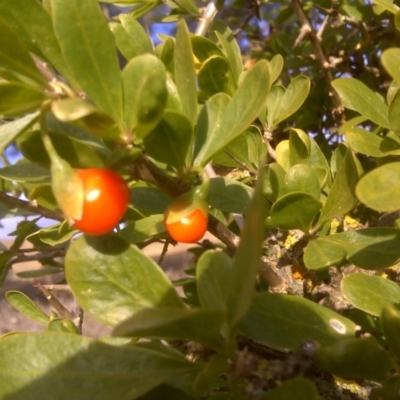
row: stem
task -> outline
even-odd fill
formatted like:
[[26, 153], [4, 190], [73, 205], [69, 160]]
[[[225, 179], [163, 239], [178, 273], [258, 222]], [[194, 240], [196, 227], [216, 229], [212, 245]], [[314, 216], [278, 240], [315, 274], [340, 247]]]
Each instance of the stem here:
[[35, 214], [41, 215], [46, 218], [58, 221], [62, 221], [66, 218], [59, 212], [48, 209], [41, 206], [28, 201], [22, 200], [2, 192], [0, 192], [0, 200], [8, 209], [12, 210], [18, 208], [27, 210]]
[[330, 64], [326, 59], [321, 47], [319, 38], [313, 29], [301, 5], [299, 0], [291, 0], [291, 6], [298, 17], [302, 26], [298, 38], [297, 38], [293, 47], [296, 47], [304, 38], [307, 34], [314, 49], [316, 59], [320, 65], [330, 90], [334, 107], [333, 112], [334, 115], [341, 125], [344, 121], [343, 113], [344, 109], [340, 97], [332, 85], [333, 77], [330, 68]]
[[213, 1], [211, 1], [207, 6], [202, 17], [200, 19], [195, 31], [195, 34], [199, 36], [205, 36], [205, 35], [209, 28], [218, 11]]

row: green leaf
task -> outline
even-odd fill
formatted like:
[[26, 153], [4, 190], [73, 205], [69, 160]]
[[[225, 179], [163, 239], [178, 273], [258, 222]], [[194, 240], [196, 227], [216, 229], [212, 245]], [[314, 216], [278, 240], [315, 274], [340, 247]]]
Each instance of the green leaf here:
[[321, 237], [310, 242], [305, 250], [304, 257], [304, 261], [307, 267], [311, 269], [319, 269], [333, 265], [342, 265], [346, 261], [358, 267], [369, 270], [374, 270], [386, 268], [395, 264], [400, 260], [400, 249], [398, 245], [400, 238], [400, 231], [394, 228], [366, 228], [355, 231], [349, 231], [335, 234], [325, 237]]
[[166, 209], [171, 203], [171, 198], [158, 188], [152, 187], [148, 187], [134, 186], [131, 190], [131, 204], [142, 213], [147, 215], [152, 214], [163, 214]]
[[61, 225], [59, 224], [55, 225], [42, 229], [38, 231], [39, 238], [41, 242], [54, 246], [64, 243], [68, 242], [78, 231], [72, 227], [66, 222]]
[[[107, 157], [96, 149], [89, 145], [64, 134], [53, 133], [49, 133], [49, 136], [57, 152], [63, 159], [68, 160], [71, 166], [75, 168], [104, 167], [105, 158]], [[39, 131], [31, 131], [21, 136], [17, 140], [18, 147], [22, 154], [30, 161], [44, 168], [49, 168], [51, 163], [49, 156], [43, 143], [42, 136]]]
[[174, 111], [166, 111], [163, 118], [150, 134], [144, 138], [144, 146], [148, 154], [158, 160], [178, 169], [182, 174], [185, 169], [193, 138], [193, 128], [190, 122], [184, 115]]
[[146, 218], [141, 219], [137, 221], [131, 222], [124, 228], [119, 232], [119, 236], [120, 236], [130, 243], [133, 244], [139, 243], [157, 235], [164, 233], [166, 230], [164, 223], [164, 214], [158, 214], [156, 215], [152, 215]]
[[198, 82], [200, 90], [207, 96], [211, 96], [218, 93], [223, 92], [232, 95], [235, 90], [235, 86], [232, 80], [230, 69], [228, 62], [224, 57], [214, 55], [203, 63], [198, 73]]
[[[250, 126], [265, 106], [270, 85], [269, 66], [267, 60], [261, 60], [246, 74], [234, 95], [229, 103], [224, 99], [223, 105], [220, 110], [215, 110], [214, 115], [219, 115], [218, 124], [214, 125], [208, 126], [206, 139], [201, 141], [202, 145], [196, 156], [194, 165], [205, 165], [212, 157]], [[221, 95], [217, 95], [219, 100]], [[211, 103], [215, 106], [216, 102]]]
[[275, 116], [273, 119], [271, 128], [276, 126], [296, 112], [299, 109], [306, 99], [309, 93], [310, 89], [310, 81], [308, 77], [300, 75], [292, 79], [289, 85], [283, 95], [281, 94], [280, 102], [278, 106], [275, 110]]
[[220, 20], [214, 20], [211, 26], [211, 29], [215, 34], [229, 62], [235, 84], [237, 85], [239, 81], [239, 78], [242, 72], [242, 56], [240, 48], [232, 32], [228, 26], [224, 22]]
[[82, 307], [92, 316], [108, 325], [114, 326], [142, 309], [152, 307], [180, 307], [184, 305], [166, 276], [155, 262], [135, 247], [130, 245], [123, 239], [113, 235], [107, 235], [99, 237], [82, 236], [73, 243], [67, 252], [65, 265], [67, 281]]
[[334, 240], [330, 240], [331, 236], [326, 238], [319, 238], [310, 242], [305, 249], [303, 259], [305, 266], [310, 269], [314, 270], [323, 269], [332, 266], [341, 265], [345, 262], [347, 254], [346, 248], [342, 244], [338, 243], [337, 244]]
[[203, 148], [206, 143], [212, 141], [215, 134], [219, 133], [219, 128], [216, 127], [221, 127], [224, 114], [230, 102], [230, 99], [228, 95], [224, 93], [220, 93], [210, 97], [202, 108], [199, 114], [195, 130], [195, 138], [193, 158], [196, 158]]
[[390, 128], [390, 125], [388, 121], [388, 108], [387, 106], [380, 97], [359, 80], [352, 78], [340, 78], [333, 81], [332, 85], [339, 94], [341, 98], [344, 107], [355, 111], [380, 126]]
[[333, 344], [329, 346], [318, 349], [314, 357], [314, 361], [317, 367], [325, 371], [348, 380], [362, 380], [364, 379], [376, 381], [381, 381], [385, 379], [393, 367], [392, 361], [388, 352], [380, 346], [376, 339], [372, 337], [364, 338], [348, 338]]
[[96, 341], [73, 334], [60, 332], [47, 332], [34, 334], [14, 334], [0, 340], [0, 356], [3, 361], [0, 376], [0, 397], [12, 400], [23, 399], [52, 399], [65, 400], [69, 399], [86, 400], [96, 396], [96, 400], [107, 400], [114, 398], [125, 400], [136, 399], [161, 383], [171, 380], [176, 376], [193, 373], [200, 368], [190, 362], [177, 352], [173, 353], [141, 346], [115, 346]]
[[351, 150], [348, 149], [336, 175], [321, 213], [318, 223], [321, 224], [324, 222], [339, 216], [343, 216], [354, 208], [358, 202], [355, 192], [356, 185], [359, 179], [359, 174], [355, 157]]
[[194, 309], [159, 307], [140, 310], [132, 316], [118, 324], [114, 329], [113, 334], [115, 336], [146, 337], [156, 339], [188, 339], [197, 341], [216, 350], [220, 350], [223, 343], [220, 334], [220, 330], [224, 314], [222, 311], [214, 310]]
[[96, 0], [88, 0], [83, 3], [79, 0], [70, 0], [67, 7], [63, 0], [51, 0], [51, 9], [55, 32], [67, 65], [82, 88], [98, 107], [110, 115], [117, 123], [122, 121], [122, 90], [120, 70], [113, 36], [108, 27], [107, 23], [99, 5]]
[[393, 0], [373, 0], [373, 3], [392, 13], [392, 14], [396, 14], [399, 10], [399, 7], [394, 4], [393, 5]]
[[249, 308], [251, 304], [254, 293], [254, 287], [256, 275], [260, 265], [261, 249], [261, 243], [264, 238], [264, 222], [266, 214], [266, 209], [263, 194], [263, 179], [262, 174], [263, 170], [260, 170], [255, 190], [247, 212], [245, 223], [241, 234], [241, 238], [239, 246], [236, 251], [231, 274], [228, 284], [228, 295], [227, 299], [228, 319], [230, 333], [232, 336], [237, 325]]
[[218, 177], [210, 180], [209, 193], [209, 198], [210, 206], [223, 211], [242, 214], [246, 214], [248, 209], [253, 192], [253, 189], [235, 180], [223, 177]]
[[276, 54], [270, 61], [271, 82], [272, 83], [273, 83], [277, 80], [281, 73], [284, 65], [284, 61], [282, 55], [278, 54]]
[[202, 307], [210, 309], [218, 309], [226, 311], [226, 306], [228, 294], [228, 287], [227, 282], [229, 281], [232, 271], [232, 260], [224, 253], [213, 250], [209, 250], [202, 254], [198, 261], [196, 269], [197, 279], [197, 284], [199, 299]]
[[382, 308], [380, 319], [380, 323], [387, 343], [391, 352], [399, 361], [400, 358], [400, 339], [399, 335], [400, 323], [400, 311], [393, 305], [387, 305]]
[[6, 147], [14, 141], [19, 134], [23, 132], [27, 129], [37, 120], [39, 114], [40, 113], [36, 112], [12, 121], [6, 122], [0, 125], [0, 153], [3, 153]]
[[32, 86], [18, 82], [6, 82], [0, 81], [0, 117], [13, 117], [22, 115], [36, 110], [40, 107], [42, 103], [47, 97], [43, 92]]
[[175, 83], [182, 105], [182, 112], [188, 119], [193, 126], [197, 118], [197, 93], [196, 84], [197, 86], [193, 53], [188, 29], [183, 19], [178, 23], [178, 27], [176, 35], [174, 58], [174, 73]]
[[138, 137], [144, 137], [157, 125], [161, 118], [167, 101], [168, 94], [166, 84], [166, 72], [163, 64], [158, 58], [150, 54], [146, 54], [134, 58], [128, 63], [123, 72], [124, 102], [124, 120], [126, 125], [129, 130], [135, 129], [135, 135]]
[[46, 87], [47, 83], [43, 76], [39, 72], [20, 37], [12, 28], [2, 15], [0, 19], [0, 76], [5, 72], [15, 80], [20, 81], [26, 84]]
[[316, 199], [319, 200], [321, 192], [318, 177], [315, 171], [306, 164], [297, 164], [292, 167], [286, 172], [283, 183], [283, 194], [286, 194], [294, 192], [301, 192], [306, 193], [312, 196]]
[[45, 169], [35, 165], [29, 162], [19, 162], [13, 165], [1, 168], [0, 169], [0, 177], [4, 179], [19, 182], [50, 182], [50, 176], [49, 171]]
[[384, 50], [381, 57], [381, 61], [384, 67], [389, 74], [397, 83], [398, 84], [400, 84], [400, 74], [398, 70], [398, 66], [400, 61], [400, 48], [391, 48]]
[[223, 57], [224, 55], [220, 48], [219, 48], [217, 44], [210, 40], [201, 36], [195, 35], [190, 37], [192, 46], [193, 52], [196, 58], [202, 63], [209, 59], [210, 57], [215, 56], [219, 56]]
[[77, 89], [79, 89], [66, 64], [58, 42], [55, 36], [53, 25], [51, 17], [40, 2], [34, 1], [17, 0], [10, 2], [7, 0], [0, 0], [0, 7], [3, 18], [12, 24], [19, 37], [23, 40], [29, 51], [46, 60]]
[[264, 195], [266, 196], [267, 200], [273, 203], [283, 194], [283, 190], [285, 174], [285, 171], [279, 163], [273, 163], [266, 166], [266, 172], [264, 175]]
[[49, 318], [29, 297], [23, 293], [15, 290], [11, 290], [6, 292], [5, 297], [8, 302], [23, 315], [30, 319], [43, 324], [47, 324], [49, 322]]
[[304, 341], [315, 340], [323, 347], [348, 338], [354, 337], [357, 326], [353, 322], [329, 309], [307, 299], [297, 296], [264, 292], [256, 295], [249, 310], [243, 319], [239, 328], [242, 334], [254, 340], [274, 348], [280, 349], [297, 350]]
[[345, 131], [346, 143], [353, 151], [370, 156], [377, 157], [383, 157], [394, 154], [400, 155], [400, 143], [389, 137], [382, 137], [360, 128], [350, 128]]
[[270, 212], [270, 216], [272, 225], [284, 230], [299, 229], [307, 233], [311, 228], [316, 217], [322, 206], [321, 202], [311, 195], [301, 192], [292, 192], [279, 198], [273, 205]]
[[[139, 22], [129, 14], [120, 14], [119, 18], [122, 24], [118, 26], [124, 29], [113, 30], [112, 27], [118, 24], [112, 23], [110, 25], [116, 39], [117, 46], [127, 60], [128, 60], [136, 56], [148, 53], [153, 53], [153, 45], [147, 32]], [[123, 43], [119, 38], [118, 32], [123, 30], [126, 34], [121, 33]], [[119, 42], [121, 46], [118, 45]]]
[[399, 112], [400, 104], [400, 90], [397, 90], [397, 91], [389, 106], [388, 116], [390, 125], [392, 130], [399, 136], [400, 134], [400, 110]]
[[266, 108], [267, 113], [266, 117], [267, 125], [268, 129], [272, 131], [274, 127], [274, 121], [277, 120], [277, 117], [280, 111], [281, 104], [286, 91], [284, 87], [280, 85], [273, 85], [268, 96]]
[[369, 396], [370, 400], [379, 400], [383, 399], [388, 400], [398, 400], [398, 395], [400, 388], [400, 376], [396, 374], [383, 382], [380, 387], [373, 388]]
[[342, 292], [345, 298], [356, 308], [378, 317], [380, 316], [384, 307], [400, 303], [400, 287], [394, 282], [382, 277], [363, 274], [359, 273], [355, 273], [344, 277], [341, 286]]
[[398, 188], [400, 184], [400, 161], [386, 164], [375, 169], [363, 176], [358, 183], [356, 189], [356, 195], [361, 202], [372, 209], [382, 212], [386, 212], [397, 211], [400, 207], [400, 198], [398, 195]]
[[271, 391], [266, 395], [261, 398], [261, 400], [280, 400], [285, 399], [308, 400], [320, 400], [318, 392], [314, 384], [310, 381], [304, 378], [298, 377], [293, 379], [286, 381], [276, 388]]

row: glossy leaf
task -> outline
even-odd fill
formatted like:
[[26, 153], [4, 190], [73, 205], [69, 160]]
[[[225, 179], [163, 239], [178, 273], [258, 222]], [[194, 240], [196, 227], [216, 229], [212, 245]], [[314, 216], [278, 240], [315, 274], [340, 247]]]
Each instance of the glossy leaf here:
[[286, 194], [294, 192], [301, 192], [306, 193], [312, 196], [319, 201], [320, 195], [320, 186], [319, 182], [318, 177], [315, 171], [305, 164], [297, 164], [292, 167], [286, 172], [285, 177], [283, 183], [283, 194]]
[[290, 295], [264, 292], [256, 295], [250, 308], [239, 327], [241, 333], [250, 338], [273, 348], [295, 350], [306, 340], [315, 340], [322, 346], [326, 346], [354, 336], [356, 329], [356, 324], [331, 310], [302, 297]]
[[164, 66], [158, 58], [150, 54], [146, 54], [134, 58], [128, 63], [123, 72], [124, 102], [124, 120], [128, 129], [135, 129], [135, 135], [138, 137], [144, 137], [157, 125], [161, 118], [167, 101], [168, 94], [165, 81], [166, 79], [166, 74]]
[[144, 145], [147, 153], [156, 159], [178, 169], [178, 171], [183, 172], [185, 168], [188, 155], [193, 137], [193, 129], [189, 120], [182, 114], [172, 111], [167, 111], [159, 123], [149, 135], [144, 138]]
[[51, 246], [55, 246], [60, 244], [65, 243], [72, 239], [72, 238], [78, 231], [72, 227], [65, 221], [61, 226], [59, 224], [48, 227], [41, 229], [38, 233], [40, 241], [47, 244]]
[[[400, 339], [399, 335], [400, 323], [400, 313], [398, 309], [394, 305], [387, 305], [383, 307], [381, 312], [380, 319], [380, 323], [387, 343], [391, 352], [399, 361], [400, 357]], [[395, 304], [399, 304], [399, 301]]]
[[165, 232], [166, 230], [164, 223], [164, 214], [156, 214], [130, 223], [119, 232], [120, 236], [130, 243], [134, 244], [142, 242], [149, 238], [154, 237]]
[[22, 115], [36, 110], [40, 107], [42, 103], [47, 97], [43, 92], [32, 86], [18, 82], [6, 82], [0, 81], [0, 116], [5, 117], [13, 117]]
[[242, 58], [240, 48], [232, 32], [226, 24], [220, 20], [214, 20], [211, 29], [215, 34], [229, 62], [232, 73], [233, 78], [236, 85], [239, 81], [239, 78], [242, 72]]
[[119, 18], [123, 27], [129, 36], [130, 40], [130, 43], [132, 47], [129, 56], [128, 60], [136, 56], [148, 53], [153, 53], [153, 46], [149, 36], [147, 32], [143, 27], [137, 20], [130, 15], [126, 14], [120, 14]]
[[270, 212], [270, 216], [272, 225], [284, 230], [299, 229], [305, 232], [308, 232], [313, 224], [313, 222], [322, 206], [321, 202], [311, 195], [301, 192], [291, 192], [291, 193], [284, 195], [277, 200], [273, 205]]
[[4, 123], [0, 125], [0, 152], [2, 154], [6, 147], [15, 140], [18, 135], [27, 129], [37, 120], [39, 113], [38, 112], [30, 114], [15, 120]]
[[230, 68], [228, 62], [224, 57], [218, 56], [212, 56], [207, 61], [202, 64], [198, 74], [198, 83], [201, 90], [205, 95], [210, 96], [222, 92], [232, 95], [234, 93], [235, 87], [231, 77]]
[[387, 106], [380, 97], [359, 80], [352, 78], [340, 78], [333, 81], [332, 84], [335, 89], [339, 94], [343, 103], [343, 106], [347, 108], [355, 111], [380, 126], [390, 128], [390, 125], [388, 121], [388, 108]]
[[[269, 66], [267, 61], [261, 60], [247, 73], [229, 103], [225, 99], [223, 110], [220, 111], [219, 123], [208, 128], [206, 140], [202, 142], [202, 146], [196, 156], [195, 165], [204, 165], [217, 153], [245, 130], [254, 120], [265, 106], [270, 85]], [[220, 100], [221, 95], [217, 95]]]
[[383, 157], [394, 154], [400, 155], [400, 143], [387, 136], [386, 137], [382, 137], [360, 128], [351, 128], [345, 131], [346, 139], [346, 143], [353, 151], [370, 156], [377, 157]]
[[[53, 145], [57, 152], [63, 159], [68, 160], [71, 166], [75, 168], [102, 167], [104, 166], [105, 156], [96, 149], [91, 146], [64, 134], [52, 133], [48, 133]], [[32, 131], [22, 136], [16, 141], [21, 152], [27, 159], [36, 164], [45, 168], [49, 168], [51, 163], [50, 158], [43, 143], [42, 137], [40, 131]]]
[[210, 206], [223, 211], [242, 214], [246, 214], [248, 209], [253, 192], [251, 188], [235, 180], [223, 177], [218, 177], [210, 180], [209, 197]]
[[131, 190], [131, 204], [141, 212], [147, 215], [152, 214], [163, 214], [165, 210], [171, 203], [171, 198], [158, 188], [152, 187], [134, 186]]
[[120, 70], [113, 36], [109, 29], [104, 16], [96, 0], [88, 0], [83, 3], [79, 0], [71, 0], [67, 8], [62, 0], [51, 0], [51, 9], [55, 33], [68, 66], [81, 87], [98, 107], [114, 118], [119, 123], [122, 119], [122, 90]]
[[382, 277], [356, 273], [344, 277], [342, 283], [342, 292], [345, 297], [354, 307], [373, 315], [380, 317], [384, 307], [400, 303], [400, 287], [394, 282]]
[[2, 17], [14, 26], [20, 37], [23, 40], [29, 51], [48, 61], [63, 76], [77, 89], [78, 87], [73, 77], [66, 64], [54, 32], [53, 24], [50, 15], [41, 3], [37, 1], [32, 1], [16, 0], [11, 3], [7, 0], [0, 0], [0, 8], [2, 13]]
[[193, 52], [196, 58], [202, 63], [208, 59], [213, 56], [219, 56], [223, 57], [224, 55], [223, 53], [216, 43], [204, 37], [196, 35], [190, 36]]
[[322, 269], [333, 266], [341, 265], [345, 262], [347, 254], [347, 249], [341, 244], [329, 239], [332, 237], [328, 237], [326, 238], [319, 238], [310, 242], [305, 249], [304, 254], [303, 260], [306, 267], [315, 270]]
[[228, 287], [227, 307], [228, 311], [228, 324], [232, 336], [237, 325], [251, 305], [254, 294], [254, 287], [256, 275], [260, 265], [261, 249], [261, 243], [264, 237], [264, 222], [266, 214], [266, 209], [263, 196], [262, 185], [263, 179], [262, 174], [262, 170], [260, 170], [255, 190], [247, 212], [245, 223], [241, 234], [241, 238], [239, 246], [236, 251]]
[[342, 265], [345, 261], [367, 270], [373, 270], [386, 268], [397, 263], [400, 258], [400, 249], [398, 245], [400, 238], [400, 234], [398, 230], [393, 228], [367, 228], [354, 231], [349, 231], [335, 234], [325, 237], [321, 237], [310, 242], [305, 250], [304, 257], [304, 261], [307, 267], [311, 269], [318, 269], [335, 265]]
[[226, 311], [226, 306], [228, 291], [228, 287], [227, 283], [230, 278], [232, 270], [232, 260], [224, 253], [213, 250], [209, 250], [204, 253], [200, 257], [196, 267], [198, 295], [202, 306], [207, 309], [218, 309]]
[[13, 165], [1, 168], [0, 169], [0, 177], [4, 179], [19, 182], [50, 182], [50, 176], [49, 171], [45, 169], [35, 165], [29, 162], [20, 162]]
[[45, 324], [49, 323], [49, 318], [29, 297], [23, 293], [15, 290], [10, 291], [6, 292], [5, 297], [8, 302], [17, 310], [26, 317], [40, 323]]
[[308, 400], [320, 400], [320, 398], [317, 389], [313, 383], [305, 378], [298, 377], [293, 379], [286, 381], [276, 388], [271, 391], [260, 399], [265, 400], [280, 400], [285, 399]]
[[333, 183], [331, 187], [326, 201], [321, 212], [319, 220], [319, 224], [336, 217], [344, 215], [353, 209], [357, 205], [358, 200], [355, 194], [355, 188], [359, 178], [359, 174], [354, 154], [349, 150], [348, 150], [338, 170]]
[[310, 81], [308, 77], [300, 75], [291, 80], [289, 85], [281, 97], [279, 105], [275, 110], [275, 116], [272, 121], [272, 127], [276, 126], [296, 112], [299, 109], [306, 99], [309, 93], [310, 89]]
[[400, 106], [400, 92], [398, 89], [397, 91], [389, 106], [389, 109], [388, 116], [391, 128], [399, 137], [400, 134], [400, 110], [399, 112]]
[[108, 400], [112, 398], [131, 400], [138, 398], [153, 388], [177, 375], [195, 372], [199, 368], [177, 353], [151, 349], [139, 345], [133, 346], [114, 346], [69, 333], [56, 332], [33, 334], [16, 334], [0, 339], [0, 356], [3, 361], [0, 376], [0, 396], [11, 400], [24, 398], [37, 399], [49, 398], [64, 400], [68, 399], [87, 400], [95, 393], [98, 400]]
[[114, 326], [141, 309], [152, 307], [180, 307], [184, 305], [166, 276], [155, 262], [135, 247], [130, 245], [124, 240], [113, 235], [107, 235], [98, 237], [83, 236], [77, 239], [67, 251], [65, 265], [67, 281], [82, 307], [92, 316], [108, 325]]
[[381, 61], [384, 67], [391, 77], [399, 84], [400, 84], [400, 74], [398, 70], [398, 66], [400, 61], [400, 48], [391, 48], [384, 50], [381, 57]]
[[193, 156], [195, 159], [202, 150], [205, 143], [212, 141], [214, 135], [219, 134], [220, 130], [221, 130], [224, 114], [230, 102], [230, 99], [228, 95], [224, 93], [220, 93], [211, 97], [202, 108], [199, 114], [195, 132], [194, 152]]
[[356, 189], [356, 194], [358, 198], [362, 203], [375, 210], [382, 212], [390, 212], [400, 209], [400, 198], [398, 195], [398, 188], [400, 184], [400, 162], [394, 162], [386, 164], [375, 169], [363, 176], [358, 183]]
[[139, 311], [129, 318], [122, 321], [114, 328], [113, 335], [118, 336], [143, 337], [158, 339], [188, 339], [196, 341], [219, 351], [222, 344], [222, 340], [219, 333], [223, 317], [223, 312], [215, 310], [194, 309], [158, 307], [145, 309]]
[[277, 80], [281, 73], [284, 65], [284, 61], [282, 55], [278, 54], [276, 54], [270, 61], [271, 79], [271, 83], [275, 82]]
[[175, 82], [179, 96], [181, 100], [183, 113], [194, 126], [194, 124], [197, 118], [197, 98], [196, 77], [193, 54], [189, 33], [188, 29], [185, 22], [182, 20], [178, 23], [178, 27], [176, 35], [174, 58], [174, 72]]
[[348, 338], [340, 341], [329, 346], [318, 349], [315, 355], [314, 360], [317, 367], [325, 371], [348, 380], [355, 380], [364, 379], [376, 381], [383, 381], [388, 375], [393, 366], [389, 353], [379, 345], [375, 338], [371, 337], [365, 338]]
[[272, 163], [266, 166], [266, 173], [264, 173], [264, 194], [269, 201], [273, 203], [280, 197], [282, 196], [283, 192], [285, 173], [285, 171], [280, 164], [276, 163]]
[[38, 86], [47, 86], [46, 80], [44, 78], [40, 73], [35, 65], [24, 44], [17, 33], [12, 28], [2, 15], [0, 19], [0, 77], [4, 71], [15, 80], [23, 82], [27, 84], [32, 84]]

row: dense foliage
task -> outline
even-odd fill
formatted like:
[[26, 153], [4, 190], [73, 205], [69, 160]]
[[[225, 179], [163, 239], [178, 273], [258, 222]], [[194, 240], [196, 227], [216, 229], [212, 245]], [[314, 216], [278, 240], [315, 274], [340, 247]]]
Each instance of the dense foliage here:
[[[24, 278], [37, 278], [39, 287], [50, 300], [55, 310], [48, 316], [26, 294], [13, 290], [6, 293], [6, 300], [25, 316], [43, 324], [43, 333], [9, 333], [0, 338], [0, 398], [5, 399], [252, 399], [397, 399], [400, 388], [400, 289], [398, 285], [400, 253], [400, 48], [393, 47], [399, 42], [400, 8], [391, 0], [257, 1], [197, 4], [191, 0], [155, 1], [42, 0], [0, 0], [0, 155], [0, 217], [27, 216], [12, 234], [15, 242], [8, 248], [1, 243], [0, 278], [3, 284], [9, 271], [27, 252], [43, 264], [43, 270], [25, 271]], [[90, 206], [82, 170], [108, 170], [122, 191], [112, 189], [91, 219], [95, 225], [107, 219], [117, 203], [118, 210], [105, 230], [111, 229], [130, 201], [121, 222], [112, 233], [84, 227], [82, 235], [76, 228]], [[170, 235], [183, 242], [195, 242], [193, 266], [182, 281], [171, 282], [161, 267], [163, 256], [176, 241]], [[79, 307], [71, 311], [55, 300], [57, 293], [39, 283], [42, 275], [61, 272]], [[82, 310], [113, 329], [113, 336], [97, 340], [81, 336]], [[159, 264], [142, 251], [155, 241], [164, 245]], [[155, 35], [154, 26], [174, 22], [161, 32]], [[38, 224], [43, 217], [55, 223], [43, 229]], [[216, 240], [201, 238], [206, 227]], [[107, 193], [107, 182], [92, 194]], [[14, 162], [10, 151], [17, 151], [22, 158]], [[195, 232], [184, 224], [194, 219]], [[24, 245], [31, 242], [36, 253]]]

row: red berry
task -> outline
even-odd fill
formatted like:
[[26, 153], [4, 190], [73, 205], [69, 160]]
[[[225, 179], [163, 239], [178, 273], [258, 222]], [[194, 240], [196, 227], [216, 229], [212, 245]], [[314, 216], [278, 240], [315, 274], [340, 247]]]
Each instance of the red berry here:
[[208, 220], [208, 214], [202, 210], [198, 208], [190, 212], [186, 215], [182, 215], [179, 220], [168, 224], [168, 219], [172, 210], [173, 213], [173, 205], [167, 209], [164, 219], [165, 225], [168, 232], [173, 239], [178, 242], [189, 243], [194, 243], [198, 241], [203, 237], [207, 230]]
[[82, 232], [93, 235], [99, 235], [107, 233], [114, 229], [126, 211], [130, 200], [130, 192], [126, 183], [118, 174], [111, 170], [95, 168], [76, 170], [83, 183], [84, 199], [82, 214], [80, 219], [74, 219], [74, 226]]

